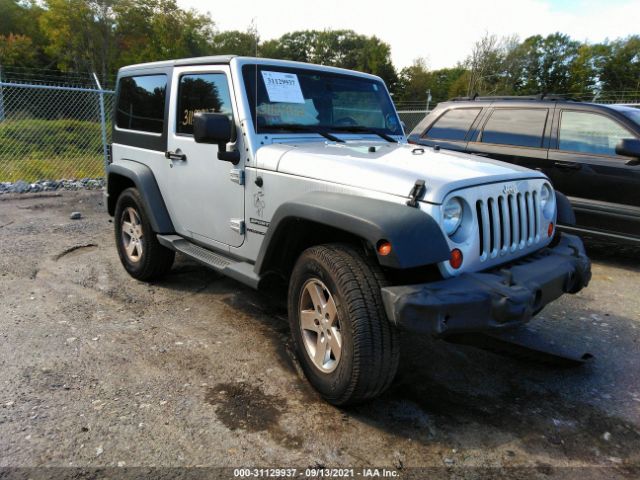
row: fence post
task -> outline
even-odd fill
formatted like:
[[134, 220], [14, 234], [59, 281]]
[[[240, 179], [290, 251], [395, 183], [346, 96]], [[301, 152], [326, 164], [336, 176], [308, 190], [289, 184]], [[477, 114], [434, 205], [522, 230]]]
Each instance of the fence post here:
[[0, 65], [0, 122], [4, 121], [5, 117], [4, 100], [3, 94], [2, 75], [2, 65]]
[[99, 102], [101, 122], [102, 143], [103, 147], [104, 165], [106, 170], [108, 163], [108, 148], [107, 144], [106, 123], [105, 109], [104, 98], [104, 92], [99, 81], [97, 76], [94, 71], [93, 77], [99, 92]]

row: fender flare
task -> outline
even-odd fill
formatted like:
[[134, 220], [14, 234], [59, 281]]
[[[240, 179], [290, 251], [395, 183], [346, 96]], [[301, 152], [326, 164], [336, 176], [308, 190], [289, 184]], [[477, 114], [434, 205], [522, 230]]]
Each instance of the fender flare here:
[[560, 192], [556, 191], [557, 219], [557, 223], [559, 224], [572, 226], [576, 224], [576, 219], [574, 211], [570, 202], [566, 196]]
[[153, 231], [160, 234], [166, 234], [175, 232], [175, 230], [156, 180], [151, 169], [147, 166], [141, 163], [129, 160], [121, 160], [117, 163], [108, 165], [106, 169], [107, 179], [108, 211], [113, 216], [115, 212], [115, 205], [117, 201], [117, 196], [121, 192], [116, 189], [117, 177], [123, 177], [129, 179], [140, 193], [144, 206], [149, 218]]
[[364, 239], [375, 248], [376, 244], [381, 240], [388, 240], [392, 246], [392, 252], [384, 257], [376, 253], [379, 262], [382, 266], [399, 269], [404, 269], [424, 266], [447, 260], [450, 256], [450, 250], [441, 228], [433, 218], [419, 209], [400, 204], [377, 199], [338, 193], [317, 191], [308, 193], [294, 200], [280, 205], [274, 213], [257, 258], [255, 268], [256, 273], [263, 274], [268, 270], [283, 238], [295, 231], [294, 225], [299, 221], [308, 221], [337, 229]]

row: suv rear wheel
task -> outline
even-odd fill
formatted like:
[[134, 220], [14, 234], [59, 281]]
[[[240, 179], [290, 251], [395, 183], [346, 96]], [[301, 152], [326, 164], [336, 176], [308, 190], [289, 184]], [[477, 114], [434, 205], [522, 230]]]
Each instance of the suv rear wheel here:
[[116, 206], [114, 219], [115, 225], [115, 237], [118, 253], [122, 264], [129, 274], [133, 277], [140, 280], [150, 280], [161, 276], [170, 270], [175, 257], [175, 252], [160, 245], [152, 229], [147, 215], [143, 207], [139, 192], [134, 188], [130, 188], [123, 191], [119, 197]]
[[290, 280], [288, 300], [289, 321], [297, 355], [307, 378], [326, 400], [335, 405], [344, 405], [358, 403], [379, 395], [391, 384], [396, 372], [399, 358], [398, 333], [387, 320], [382, 301], [380, 289], [386, 283], [382, 273], [377, 265], [352, 246], [340, 244], [330, 244], [312, 247], [303, 252], [296, 263]]

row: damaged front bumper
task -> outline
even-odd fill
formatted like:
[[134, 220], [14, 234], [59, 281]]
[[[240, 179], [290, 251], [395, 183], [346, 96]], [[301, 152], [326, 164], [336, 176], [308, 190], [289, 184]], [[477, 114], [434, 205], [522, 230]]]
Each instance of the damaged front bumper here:
[[381, 290], [387, 315], [390, 321], [399, 328], [419, 333], [441, 336], [454, 333], [477, 332], [503, 329], [528, 322], [535, 313], [564, 293], [576, 293], [587, 285], [591, 277], [590, 261], [585, 253], [582, 241], [576, 236], [563, 234], [556, 247], [548, 247], [509, 264], [490, 271], [477, 273], [464, 273], [456, 277], [424, 284], [386, 287]]

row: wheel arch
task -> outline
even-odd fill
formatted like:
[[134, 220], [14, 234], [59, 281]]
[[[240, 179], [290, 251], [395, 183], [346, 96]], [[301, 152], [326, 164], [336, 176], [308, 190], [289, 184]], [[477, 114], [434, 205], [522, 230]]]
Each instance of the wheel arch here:
[[150, 168], [143, 164], [128, 160], [124, 160], [115, 164], [107, 165], [107, 206], [109, 214], [113, 217], [118, 198], [125, 189], [135, 187], [139, 192], [154, 232], [165, 234], [174, 232], [175, 230], [156, 180]]
[[[274, 213], [256, 261], [255, 270], [260, 276], [275, 271], [287, 274], [302, 251], [310, 246], [332, 242], [359, 243], [375, 255], [380, 266], [398, 269], [407, 269], [429, 265], [448, 259], [450, 254], [448, 245], [438, 224], [434, 219], [420, 210], [401, 204], [382, 200], [332, 192], [310, 192], [295, 200], [282, 204]], [[380, 240], [388, 240], [392, 246], [391, 254], [385, 256], [379, 255], [375, 247]]]

